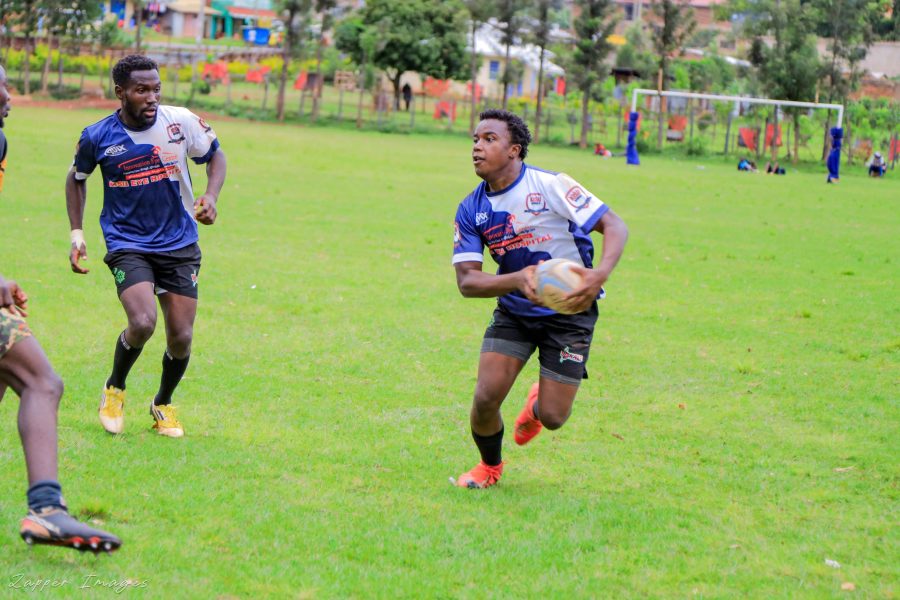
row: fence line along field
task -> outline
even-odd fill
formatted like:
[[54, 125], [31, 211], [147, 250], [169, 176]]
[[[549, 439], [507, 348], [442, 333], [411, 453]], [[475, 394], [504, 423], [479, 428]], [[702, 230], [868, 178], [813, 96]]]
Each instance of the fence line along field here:
[[[90, 275], [70, 274], [63, 183], [80, 130], [105, 113], [15, 107], [4, 128], [11, 144], [1, 204], [0, 273], [19, 282], [31, 297], [29, 322], [67, 385], [60, 411], [61, 480], [72, 512], [122, 536], [122, 550], [99, 558], [46, 547], [29, 550], [17, 536], [25, 510], [25, 471], [16, 429], [17, 398], [9, 392], [0, 405], [0, 585], [12, 594], [30, 582], [55, 581], [44, 593], [81, 598], [83, 587], [120, 586], [147, 597], [580, 597], [839, 597], [850, 589], [871, 598], [898, 594], [898, 462], [900, 434], [897, 181], [843, 168], [840, 185], [825, 185], [825, 172], [793, 171], [782, 177], [737, 172], [733, 165], [645, 157], [639, 169], [567, 148], [532, 147], [528, 162], [549, 170], [564, 170], [613, 207], [629, 225], [631, 238], [602, 304], [588, 372], [568, 425], [522, 448], [506, 443], [507, 470], [498, 486], [481, 492], [454, 488], [446, 482], [476, 462], [467, 421], [480, 343], [494, 301], [462, 299], [450, 263], [453, 218], [458, 202], [477, 185], [467, 140], [447, 136], [399, 135], [252, 123], [209, 117], [228, 156], [229, 174], [215, 225], [200, 230], [204, 260], [191, 366], [175, 397], [187, 435], [178, 441], [153, 434], [145, 408], [157, 386], [163, 335], [157, 330], [129, 380], [125, 435], [110, 437], [97, 422], [97, 404], [115, 337], [124, 325], [97, 222], [102, 192], [97, 174], [89, 180], [86, 228]], [[530, 362], [503, 409], [512, 423], [538, 367]], [[196, 169], [194, 187], [204, 189], [204, 174]]]

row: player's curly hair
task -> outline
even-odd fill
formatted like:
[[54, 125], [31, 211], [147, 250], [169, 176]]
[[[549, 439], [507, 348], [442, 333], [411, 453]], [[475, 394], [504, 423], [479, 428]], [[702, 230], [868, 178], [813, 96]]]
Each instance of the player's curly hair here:
[[159, 70], [158, 65], [155, 61], [143, 55], [128, 55], [119, 60], [113, 68], [112, 73], [113, 80], [115, 84], [121, 87], [125, 87], [131, 76], [132, 72], [137, 71]]
[[500, 109], [489, 109], [480, 113], [479, 118], [481, 120], [493, 119], [506, 122], [510, 137], [511, 143], [520, 145], [521, 148], [519, 158], [523, 160], [527, 157], [528, 146], [532, 139], [530, 131], [527, 125], [521, 117], [509, 111]]

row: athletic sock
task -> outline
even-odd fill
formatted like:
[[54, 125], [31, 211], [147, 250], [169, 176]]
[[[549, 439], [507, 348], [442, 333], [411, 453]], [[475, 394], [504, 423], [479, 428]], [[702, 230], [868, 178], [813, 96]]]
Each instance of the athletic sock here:
[[184, 375], [190, 359], [190, 355], [184, 358], [180, 359], [173, 357], [167, 349], [163, 356], [161, 381], [159, 390], [154, 400], [154, 406], [167, 405], [171, 403], [171, 396]]
[[503, 427], [497, 433], [487, 436], [481, 436], [472, 431], [473, 438], [480, 452], [482, 460], [486, 465], [493, 466], [499, 465], [502, 461], [501, 456], [502, 442], [504, 431]]
[[128, 344], [125, 338], [125, 331], [123, 331], [118, 338], [114, 355], [114, 361], [112, 373], [107, 382], [106, 387], [112, 386], [122, 390], [125, 390], [125, 381], [130, 370], [142, 352], [142, 347], [135, 348]]
[[536, 420], [540, 421], [540, 419], [538, 409], [538, 401], [536, 400], [534, 404], [532, 406], [532, 410], [533, 416]]
[[27, 491], [27, 497], [28, 505], [31, 510], [38, 511], [44, 508], [50, 507], [65, 508], [65, 504], [62, 497], [60, 484], [54, 480], [43, 480], [34, 483]]

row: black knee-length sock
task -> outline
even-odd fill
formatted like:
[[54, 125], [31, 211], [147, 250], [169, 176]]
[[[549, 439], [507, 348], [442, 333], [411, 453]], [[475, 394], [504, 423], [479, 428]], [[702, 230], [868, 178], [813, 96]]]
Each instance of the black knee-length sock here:
[[498, 466], [502, 461], [501, 456], [502, 442], [504, 431], [503, 427], [497, 433], [487, 436], [481, 436], [473, 431], [472, 436], [481, 454], [482, 461], [489, 466]]
[[163, 356], [162, 365], [162, 372], [159, 390], [154, 400], [154, 405], [166, 405], [171, 403], [171, 396], [184, 375], [190, 359], [190, 355], [184, 358], [180, 359], [173, 357], [167, 349]]
[[114, 356], [113, 370], [107, 382], [107, 386], [112, 386], [122, 390], [125, 390], [125, 382], [129, 372], [140, 355], [142, 351], [142, 347], [136, 348], [128, 344], [125, 338], [125, 333], [124, 329], [117, 340]]

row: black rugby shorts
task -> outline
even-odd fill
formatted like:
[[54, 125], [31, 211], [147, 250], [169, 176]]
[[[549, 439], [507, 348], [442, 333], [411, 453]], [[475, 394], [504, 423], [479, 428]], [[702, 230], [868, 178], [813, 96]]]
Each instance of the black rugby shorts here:
[[119, 295], [134, 284], [147, 281], [154, 284], [156, 295], [168, 292], [197, 299], [198, 295], [198, 281], [202, 255], [198, 244], [194, 243], [186, 247], [171, 251], [154, 253], [149, 253], [127, 250], [108, 253], [104, 259], [114, 278]]
[[526, 317], [515, 315], [500, 305], [496, 308], [483, 339], [481, 352], [495, 352], [527, 361], [537, 348], [539, 353], [540, 375], [565, 384], [579, 385], [582, 379], [587, 379], [586, 366], [598, 313], [597, 303], [595, 301], [589, 310], [573, 315], [556, 314], [543, 317]]

